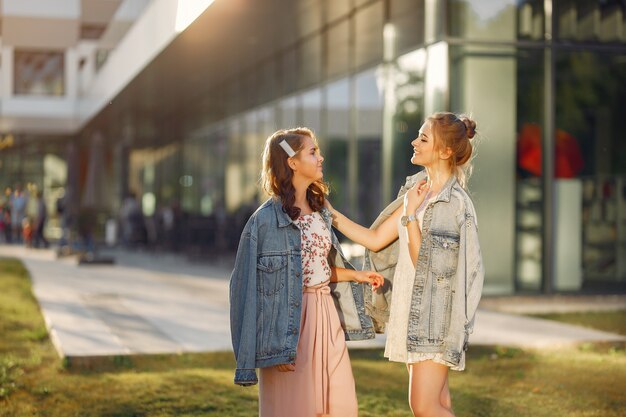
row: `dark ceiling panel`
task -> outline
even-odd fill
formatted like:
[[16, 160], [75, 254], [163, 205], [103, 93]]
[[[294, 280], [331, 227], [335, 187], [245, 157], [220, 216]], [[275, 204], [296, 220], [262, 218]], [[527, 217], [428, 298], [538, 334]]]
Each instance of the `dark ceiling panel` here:
[[[298, 1], [270, 0], [259, 1], [251, 0], [216, 0], [203, 14], [182, 33], [161, 53], [102, 111], [87, 126], [85, 131], [100, 130], [113, 136], [121, 134], [126, 124], [132, 124], [137, 139], [141, 140], [142, 130], [153, 134], [155, 129], [138, 127], [149, 125], [176, 124], [199, 105], [203, 110], [213, 108], [215, 113], [206, 119], [219, 118], [220, 99], [223, 95], [219, 91], [224, 84], [246, 71], [253, 71], [258, 62], [271, 57], [281, 50], [295, 43], [299, 38], [300, 20], [309, 18], [303, 11], [310, 11], [312, 6], [303, 7]], [[213, 107], [209, 104], [213, 96], [216, 102]]]

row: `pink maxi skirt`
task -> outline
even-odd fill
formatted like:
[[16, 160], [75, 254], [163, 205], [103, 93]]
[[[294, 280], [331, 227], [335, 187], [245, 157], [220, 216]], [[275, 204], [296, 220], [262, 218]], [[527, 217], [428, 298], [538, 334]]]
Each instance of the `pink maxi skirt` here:
[[327, 283], [323, 283], [318, 286], [305, 288], [303, 295], [301, 327], [294, 372], [280, 372], [274, 367], [260, 369], [259, 388], [259, 409], [260, 417], [316, 417], [321, 416], [344, 417], [357, 417], [358, 411], [354, 380], [343, 330]]

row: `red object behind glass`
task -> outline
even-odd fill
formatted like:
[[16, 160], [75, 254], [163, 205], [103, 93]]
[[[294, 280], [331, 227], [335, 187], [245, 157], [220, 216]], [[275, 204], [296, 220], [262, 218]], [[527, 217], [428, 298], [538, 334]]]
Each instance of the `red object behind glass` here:
[[[578, 142], [574, 136], [563, 130], [557, 128], [556, 132], [555, 167], [555, 174], [556, 178], [574, 178], [581, 171], [584, 166], [584, 160]], [[518, 165], [525, 170], [539, 177], [542, 173], [541, 158], [542, 160], [541, 129], [539, 125], [534, 123], [526, 123], [522, 127], [518, 136]]]

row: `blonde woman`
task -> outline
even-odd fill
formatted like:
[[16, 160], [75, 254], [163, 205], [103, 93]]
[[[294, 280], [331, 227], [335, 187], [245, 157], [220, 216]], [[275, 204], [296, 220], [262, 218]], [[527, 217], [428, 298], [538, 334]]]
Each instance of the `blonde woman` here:
[[484, 273], [478, 237], [476, 213], [465, 187], [473, 150], [471, 141], [475, 134], [476, 123], [467, 117], [445, 112], [434, 114], [426, 119], [420, 130], [418, 137], [411, 141], [412, 150], [411, 163], [426, 168], [414, 176], [408, 177], [396, 200], [387, 207], [369, 229], [355, 223], [326, 203], [333, 213], [333, 225], [349, 238], [367, 248], [365, 268], [374, 270], [384, 275], [385, 283], [365, 304], [379, 330], [386, 328], [387, 337], [385, 355], [389, 360], [406, 363], [409, 375], [409, 404], [414, 416], [453, 416], [448, 380], [448, 369], [463, 371], [468, 337], [473, 328], [474, 316], [481, 295]]

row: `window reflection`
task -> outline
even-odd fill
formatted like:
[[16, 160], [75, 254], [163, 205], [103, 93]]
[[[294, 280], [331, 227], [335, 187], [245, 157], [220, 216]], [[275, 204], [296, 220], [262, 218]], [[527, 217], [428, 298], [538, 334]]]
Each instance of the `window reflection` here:
[[297, 127], [298, 123], [298, 100], [296, 96], [292, 96], [284, 99], [280, 101], [279, 105], [280, 113], [280, 128], [286, 129], [290, 128]]
[[400, 52], [415, 48], [415, 46], [424, 42], [424, 25], [420, 23], [424, 21], [424, 0], [392, 0], [390, 6], [390, 20], [396, 30], [397, 35], [396, 42], [396, 49]]
[[[557, 236], [557, 256], [562, 253], [564, 266], [568, 255], [570, 264], [572, 259], [579, 259], [582, 250], [582, 263], [576, 262], [577, 269], [574, 273], [566, 269], [557, 272], [557, 289], [603, 289], [626, 283], [626, 170], [626, 145], [623, 140], [623, 109], [626, 104], [626, 55], [594, 53], [589, 51], [575, 52], [564, 52], [557, 53], [556, 109], [555, 170], [557, 193], [555, 206], [568, 216], [577, 215], [578, 222], [562, 226], [567, 231]], [[582, 241], [572, 242], [572, 236], [579, 236]]]
[[404, 184], [406, 177], [416, 172], [418, 168], [410, 163], [410, 142], [417, 136], [424, 119], [424, 81], [426, 58], [426, 53], [424, 49], [420, 49], [399, 57], [393, 70], [393, 92], [396, 104], [393, 116], [393, 173], [392, 196]]
[[14, 93], [17, 95], [45, 95], [60, 96], [64, 95], [65, 90], [64, 63], [64, 52], [35, 51], [24, 51], [16, 50], [14, 57]]
[[383, 207], [382, 202], [382, 125], [383, 103], [382, 90], [378, 88], [375, 68], [357, 75], [355, 80], [356, 88], [356, 106], [357, 112], [356, 129], [358, 157], [357, 161], [357, 179], [357, 204], [359, 208], [358, 219], [362, 224], [370, 224], [376, 218]]
[[452, 36], [474, 39], [497, 40], [514, 40], [518, 38], [541, 39], [543, 35], [543, 0], [449, 0], [448, 32]]
[[325, 180], [330, 184], [331, 190], [330, 198], [334, 206], [346, 213], [348, 209], [348, 151], [350, 108], [350, 88], [349, 79], [345, 78], [326, 85], [326, 105], [327, 135], [323, 148], [327, 156], [327, 162], [324, 169], [325, 173]]
[[242, 186], [242, 200], [244, 204], [255, 207], [259, 199], [258, 186], [258, 180], [262, 162], [261, 158], [262, 150], [261, 140], [257, 125], [256, 112], [250, 111], [243, 116], [242, 125], [242, 155], [244, 167], [244, 172]]
[[300, 124], [313, 130], [318, 136], [321, 132], [321, 106], [322, 102], [321, 91], [320, 89], [315, 89], [310, 91], [303, 93], [301, 97], [302, 107], [302, 120]]
[[577, 40], [592, 40], [610, 42], [623, 42], [626, 38], [625, 28], [626, 6], [623, 1], [615, 0], [562, 0], [554, 2], [557, 27], [557, 36], [562, 39]]
[[511, 267], [515, 261], [515, 217], [516, 213], [514, 189], [515, 185], [516, 107], [517, 89], [515, 88], [517, 75], [515, 49], [511, 47], [468, 46], [450, 46], [450, 109], [455, 112], [469, 113], [477, 121], [479, 136], [473, 144], [477, 146], [473, 173], [469, 180], [469, 187], [476, 209], [482, 220], [480, 227], [481, 248], [486, 264], [490, 264], [488, 280], [489, 287], [491, 291], [507, 292], [512, 290]]
[[516, 286], [518, 290], [539, 291], [541, 287], [542, 269], [543, 197], [541, 173], [542, 158], [541, 158], [544, 105], [544, 55], [542, 50], [528, 50], [520, 49], [517, 53], [517, 87], [518, 93], [516, 99], [517, 103], [516, 186], [516, 220], [515, 224], [516, 240]]

